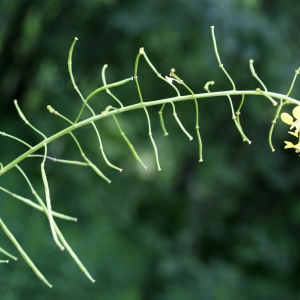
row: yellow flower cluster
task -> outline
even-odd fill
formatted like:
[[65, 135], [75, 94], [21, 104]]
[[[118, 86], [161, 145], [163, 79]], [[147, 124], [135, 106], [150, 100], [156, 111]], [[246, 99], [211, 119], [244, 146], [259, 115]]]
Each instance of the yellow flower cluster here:
[[[281, 116], [281, 120], [285, 123], [289, 125], [291, 125], [290, 128], [291, 130], [294, 129], [294, 132], [292, 131], [287, 132], [291, 134], [294, 136], [299, 138], [300, 126], [300, 106], [298, 106], [294, 108], [292, 112], [293, 116], [287, 113], [282, 113]], [[296, 153], [299, 153], [300, 151], [300, 139], [299, 139], [297, 144], [293, 144], [292, 142], [286, 141], [285, 142], [285, 149], [292, 148], [296, 149]], [[296, 119], [294, 122], [294, 117]]]

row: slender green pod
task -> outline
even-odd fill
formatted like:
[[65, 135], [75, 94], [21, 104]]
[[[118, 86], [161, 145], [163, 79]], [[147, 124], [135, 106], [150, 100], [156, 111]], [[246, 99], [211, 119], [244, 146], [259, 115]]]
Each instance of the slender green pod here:
[[51, 288], [52, 286], [46, 279], [44, 276], [38, 269], [28, 256], [16, 239], [6, 226], [0, 217], [0, 225], [5, 233], [11, 241], [15, 246], [21, 255], [34, 272], [37, 276], [39, 278], [47, 285]]
[[[146, 115], [148, 125], [149, 133], [148, 133], [153, 147], [155, 158], [158, 170], [159, 171], [161, 171], [160, 163], [159, 160], [157, 147], [155, 141], [154, 142], [153, 135], [151, 129], [151, 123], [149, 114], [145, 106], [143, 106], [143, 109]], [[139, 52], [136, 58], [134, 70], [134, 80], [135, 80], [140, 102], [142, 105], [144, 103], [138, 80], [138, 76], [137, 75], [139, 59], [141, 55], [142, 55], [144, 51], [143, 48], [140, 48]]]
[[223, 64], [221, 62], [220, 57], [218, 51], [216, 40], [214, 32], [214, 26], [211, 26], [211, 31], [212, 35], [213, 43], [215, 54], [219, 64], [219, 66], [222, 70], [231, 83], [234, 91], [235, 89], [236, 91], [236, 88], [234, 82], [230, 76], [225, 69]]
[[[14, 198], [23, 202], [39, 211], [44, 211], [43, 207], [26, 198], [23, 197], [11, 192], [6, 189], [2, 187], [0, 187], [0, 190], [10, 195]], [[53, 211], [52, 210], [52, 215], [55, 217], [66, 220], [76, 222], [77, 220], [78, 219], [70, 216], [69, 216]], [[0, 250], [1, 252], [1, 247]]]
[[0, 247], [0, 252], [13, 259], [16, 261], [19, 259], [8, 252], [4, 250], [4, 249]]

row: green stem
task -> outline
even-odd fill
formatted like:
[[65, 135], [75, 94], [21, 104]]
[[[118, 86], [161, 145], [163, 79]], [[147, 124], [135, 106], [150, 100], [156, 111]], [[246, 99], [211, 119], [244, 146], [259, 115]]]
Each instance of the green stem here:
[[[56, 162], [68, 164], [83, 166], [89, 166], [88, 163], [81, 162], [77, 161], [66, 160], [54, 158], [49, 156], [46, 156], [46, 159], [48, 159], [54, 162]], [[44, 155], [34, 154], [28, 156], [29, 158], [32, 157], [32, 158], [35, 157], [45, 157]]]
[[279, 114], [282, 108], [283, 104], [283, 102], [281, 98], [280, 103], [276, 111], [276, 113], [271, 125], [269, 133], [269, 139], [268, 137], [270, 147], [273, 153], [275, 150], [274, 146], [273, 148], [272, 138], [273, 130], [275, 126], [277, 118], [279, 117]]
[[6, 251], [2, 248], [0, 246], [0, 252], [1, 252], [7, 256], [15, 260], [16, 262], [18, 259], [18, 258], [12, 255]]
[[[100, 135], [98, 130], [94, 122], [91, 122], [91, 123], [94, 128], [97, 135], [100, 147], [99, 147], [103, 157], [105, 161], [108, 166], [113, 168], [116, 169], [121, 172], [123, 170], [119, 168], [110, 163], [106, 157], [105, 153], [104, 152]], [[49, 105], [48, 104], [47, 109], [51, 112], [49, 113], [53, 113], [58, 116], [64, 119], [71, 124], [74, 125], [71, 121], [56, 111]], [[83, 154], [82, 150], [77, 139], [76, 138], [76, 143], [79, 147], [79, 149], [81, 152], [81, 154]], [[102, 172], [95, 167], [95, 165], [93, 165], [92, 167], [95, 171], [94, 166], [97, 170], [97, 173], [100, 174], [100, 172], [103, 176]], [[91, 107], [89, 105], [88, 107], [92, 113], [93, 116], [95, 116], [95, 114]], [[83, 158], [88, 162], [89, 167], [91, 162], [88, 160], [86, 160], [88, 158]], [[109, 110], [110, 106], [109, 105], [108, 110], [109, 112]], [[74, 140], [75, 136], [73, 136], [73, 138]]]
[[[64, 250], [64, 248], [59, 241], [56, 234], [54, 227], [54, 222], [52, 214], [51, 201], [50, 196], [50, 192], [48, 184], [47, 175], [46, 177], [45, 166], [44, 168], [47, 152], [47, 144], [44, 144], [45, 151], [44, 154], [43, 160], [41, 164], [41, 168], [42, 180], [44, 185], [45, 191], [46, 200], [48, 213], [48, 217], [53, 238], [58, 247], [62, 250]], [[24, 122], [45, 139], [47, 138], [42, 132], [37, 129], [32, 125], [30, 123], [26, 118], [25, 116], [18, 105], [17, 100], [14, 100], [14, 103], [19, 114], [21, 118], [22, 118]]]
[[0, 175], [2, 175], [12, 168], [18, 163], [47, 144], [81, 127], [101, 119], [114, 115], [121, 113], [138, 109], [143, 109], [150, 106], [161, 105], [165, 103], [184, 101], [196, 99], [208, 98], [225, 96], [230, 95], [230, 96], [243, 95], [269, 96], [280, 100], [281, 99], [285, 100], [288, 103], [292, 103], [296, 105], [300, 105], [300, 101], [285, 95], [271, 92], [264, 92], [264, 95], [263, 95], [257, 91], [249, 90], [243, 90], [239, 91], [229, 90], [230, 91], [225, 91], [206, 93], [192, 95], [187, 95], [178, 97], [174, 97], [140, 103], [135, 104], [124, 107], [117, 110], [113, 110], [108, 112], [104, 115], [101, 114], [93, 116], [75, 124], [64, 129], [49, 137], [37, 144], [27, 151], [5, 166], [0, 170]]
[[113, 115], [114, 120], [119, 130], [121, 135], [124, 139], [131, 151], [133, 155], [140, 164], [146, 169], [147, 169], [147, 167], [143, 162], [137, 153], [135, 149], [129, 140], [126, 136], [124, 132], [123, 132], [121, 127], [115, 115]]
[[242, 98], [238, 109], [235, 114], [236, 115], [238, 124], [241, 126], [240, 121], [240, 116], [241, 112], [240, 112], [242, 107], [244, 103], [245, 96], [243, 95], [242, 94]]
[[160, 122], [162, 129], [164, 133], [164, 136], [167, 136], [169, 134], [166, 129], [165, 126], [163, 116], [163, 111], [166, 104], [163, 104], [161, 108], [158, 113], [159, 115]]
[[[199, 148], [199, 162], [201, 162], [203, 161], [203, 157], [202, 153], [203, 151], [202, 142], [199, 129], [199, 116], [198, 103], [196, 98], [194, 97], [195, 110], [196, 112], [196, 122], [195, 126], [196, 132]], [[184, 81], [175, 74], [175, 69], [171, 69], [171, 73], [172, 77], [180, 81], [183, 86], [194, 96], [194, 94], [194, 93], [184, 82]], [[208, 88], [209, 84], [213, 84], [215, 82], [208, 82], [206, 87], [205, 85], [207, 91], [210, 92]]]
[[206, 89], [209, 94], [210, 92], [209, 87], [210, 85], [214, 85], [216, 83], [214, 81], [210, 81], [206, 83], [204, 87], [205, 91]]
[[[10, 195], [14, 198], [19, 200], [23, 202], [40, 211], [44, 211], [44, 209], [39, 205], [28, 199], [11, 192], [6, 189], [2, 187], [0, 187], [0, 190]], [[59, 213], [52, 211], [52, 215], [55, 217], [66, 220], [73, 221], [77, 222], [77, 218], [72, 217]], [[1, 247], [0, 250], [1, 252]]]
[[[72, 258], [73, 258], [75, 262], [87, 277], [93, 282], [94, 282], [93, 278], [90, 275], [86, 269], [73, 251], [64, 238], [58, 227], [54, 221], [54, 227], [58, 237], [65, 248], [69, 253]], [[32, 193], [36, 198], [38, 202], [43, 209], [48, 219], [49, 219], [49, 214], [47, 208], [42, 200], [34, 189], [26, 175], [22, 169], [17, 165], [16, 164], [16, 168], [19, 170], [26, 180], [32, 192]]]
[[191, 142], [193, 139], [193, 138], [187, 131], [182, 124], [180, 120], [177, 115], [175, 108], [175, 106], [172, 101], [171, 104], [173, 108], [173, 115], [176, 121], [181, 129], [184, 133], [189, 139]]
[[14, 103], [19, 115], [21, 118], [25, 123], [27, 125], [30, 127], [40, 135], [43, 136], [44, 139], [46, 139], [46, 136], [40, 131], [36, 128], [28, 121], [23, 113], [20, 108], [18, 104], [17, 100], [14, 100]]
[[291, 85], [289, 90], [287, 94], [288, 97], [289, 95], [290, 94], [292, 90], [296, 79], [299, 74], [300, 70], [300, 69], [299, 67], [296, 71], [295, 69], [295, 74]]
[[213, 42], [215, 54], [219, 64], [219, 66], [227, 77], [231, 83], [234, 91], [235, 89], [236, 91], [236, 88], [234, 82], [230, 76], [225, 69], [223, 64], [221, 62], [217, 47], [216, 39], [214, 33], [214, 26], [211, 26], [211, 30]]
[[260, 93], [272, 102], [272, 103], [275, 107], [277, 104], [278, 103], [274, 100], [273, 100], [271, 96], [266, 93], [266, 91], [262, 92], [264, 91], [262, 91], [258, 88], [255, 90]]
[[75, 142], [83, 158], [94, 171], [101, 177], [106, 181], [109, 183], [111, 183], [111, 182], [96, 166], [87, 158], [82, 149], [77, 139], [72, 132], [69, 132], [69, 133]]
[[[134, 156], [139, 163], [146, 169], [148, 169], [147, 168], [138, 155], [136, 151], [131, 143], [122, 130], [122, 129], [115, 115], [113, 115], [114, 120], [121, 134], [131, 151]], [[106, 89], [106, 92], [114, 99], [115, 99], [120, 106], [121, 107], [123, 107], [123, 105], [121, 101], [113, 94], [111, 93], [109, 89]], [[107, 64], [103, 66], [102, 73], [102, 80], [104, 85], [107, 85], [105, 74], [105, 71], [108, 66]], [[107, 113], [109, 111], [110, 107], [108, 107], [107, 109], [106, 107], [105, 113]]]
[[13, 235], [9, 230], [1, 219], [0, 220], [0, 225], [8, 237], [15, 246], [21, 255], [27, 263], [32, 269], [37, 276], [47, 285], [51, 288], [52, 286], [46, 279], [43, 275], [34, 264], [23, 249]]
[[231, 98], [228, 94], [227, 96], [230, 104], [232, 115], [232, 119], [233, 119], [236, 126], [242, 137], [243, 141], [247, 141], [250, 145], [251, 143], [251, 141], [247, 138], [242, 129], [239, 123], [237, 122], [236, 117], [234, 113], [234, 110]]
[[64, 248], [58, 239], [57, 236], [54, 226], [54, 221], [52, 213], [52, 208], [50, 196], [50, 191], [46, 174], [44, 166], [44, 161], [41, 165], [41, 170], [42, 178], [45, 189], [45, 195], [47, 207], [48, 215], [48, 217], [53, 238], [58, 247], [62, 250], [64, 250]]
[[[151, 62], [147, 56], [144, 50], [144, 48], [141, 48], [140, 50], [144, 57], [146, 61], [150, 67], [154, 72], [157, 76], [159, 78], [167, 83], [176, 91], [178, 97], [179, 95], [180, 97], [180, 93], [176, 86], [172, 84], [172, 82], [167, 79], [169, 77], [164, 78], [156, 69]], [[158, 113], [159, 114], [160, 122], [162, 129], [164, 133], [164, 137], [165, 136], [169, 135], [165, 127], [163, 116], [163, 112], [165, 105], [164, 103]], [[174, 103], [173, 105], [173, 110], [174, 108]]]
[[[123, 107], [123, 105], [121, 101], [113, 94], [111, 92], [107, 87], [106, 92], [121, 106], [119, 107]], [[102, 69], [102, 80], [105, 87], [107, 84], [105, 75], [105, 71], [108, 66], [109, 65], [105, 64]]]
[[0, 130], [0, 135], [5, 136], [3, 137], [8, 137], [12, 139], [16, 140], [21, 143], [25, 145], [29, 148], [31, 148], [33, 147], [24, 141], [18, 138], [8, 134], [4, 132], [1, 132]]
[[72, 249], [64, 238], [64, 237], [60, 231], [56, 224], [55, 223], [55, 228], [58, 236], [65, 248], [70, 255], [81, 270], [92, 283], [96, 282], [95, 281], [89, 273], [87, 269], [84, 266]]
[[[80, 97], [83, 103], [83, 105], [78, 116], [77, 117], [74, 123], [77, 123], [85, 107], [89, 109], [93, 116], [95, 116], [95, 114], [93, 110], [87, 103], [87, 102], [92, 96], [101, 91], [105, 89], [106, 83], [105, 86], [98, 89], [97, 89], [93, 92], [85, 99], [76, 85], [72, 69], [72, 57], [73, 51], [75, 44], [78, 39], [76, 37], [74, 41], [72, 44], [69, 52], [68, 63], [68, 68], [70, 77], [75, 90], [76, 90]], [[102, 143], [101, 139], [100, 134], [95, 124], [93, 122], [91, 123], [96, 133], [99, 143], [99, 147], [103, 158], [107, 165], [112, 168], [116, 169], [121, 172], [123, 170], [115, 166], [109, 162], [105, 154]], [[132, 79], [133, 78], [119, 82], [117, 82], [112, 84], [112, 87], [120, 85], [125, 83]], [[49, 111], [52, 112], [58, 115], [72, 124], [74, 124], [72, 122], [63, 116], [59, 114], [53, 109]], [[107, 87], [105, 91], [109, 91]]]
[[265, 91], [268, 91], [265, 85], [264, 84], [257, 75], [254, 68], [253, 64], [254, 60], [252, 58], [250, 61], [249, 59], [250, 72], [251, 70], [252, 75], [263, 87]]
[[149, 135], [153, 148], [156, 161], [158, 170], [159, 172], [161, 169], [159, 161], [157, 147], [153, 138], [153, 135], [151, 129], [151, 123], [149, 115], [147, 110], [143, 102], [143, 99], [139, 84], [138, 79], [137, 73], [138, 69], [138, 65], [140, 56], [142, 55], [144, 51], [143, 48], [140, 48], [139, 52], [136, 58], [134, 72], [134, 79], [136, 83], [136, 88], [137, 86], [138, 93], [140, 100], [140, 105], [143, 105], [143, 109], [146, 115], [148, 126], [149, 131]]
[[122, 85], [128, 83], [128, 82], [133, 80], [133, 78], [131, 77], [111, 84], [105, 85], [97, 89], [88, 95], [88, 96], [85, 100], [86, 102], [96, 94], [104, 90], [108, 90], [107, 89]]

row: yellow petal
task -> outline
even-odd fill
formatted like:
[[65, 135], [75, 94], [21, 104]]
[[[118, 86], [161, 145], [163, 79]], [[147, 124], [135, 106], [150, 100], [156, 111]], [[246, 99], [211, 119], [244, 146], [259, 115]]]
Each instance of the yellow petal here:
[[300, 106], [296, 106], [293, 110], [292, 112], [294, 117], [298, 120], [300, 119]]
[[298, 137], [298, 133], [289, 131], [288, 133], [296, 137]]
[[285, 145], [286, 144], [284, 148], [284, 149], [293, 148], [295, 147], [294, 144], [288, 141], [284, 141]]
[[281, 120], [285, 123], [289, 125], [292, 125], [293, 123], [293, 117], [287, 113], [282, 113], [281, 116]]

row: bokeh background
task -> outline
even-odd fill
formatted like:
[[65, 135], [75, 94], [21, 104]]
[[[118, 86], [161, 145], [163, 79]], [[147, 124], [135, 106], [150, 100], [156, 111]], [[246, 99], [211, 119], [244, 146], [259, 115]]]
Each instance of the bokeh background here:
[[[232, 121], [227, 97], [199, 100], [200, 129], [204, 146], [204, 163], [198, 163], [198, 149], [194, 129], [194, 103], [190, 101], [176, 104], [178, 115], [194, 139], [191, 143], [175, 123], [170, 105], [166, 107], [164, 115], [169, 136], [164, 138], [159, 122], [157, 106], [149, 109], [162, 167], [158, 173], [143, 111], [128, 112], [118, 117], [123, 129], [148, 167], [147, 172], [134, 160], [111, 118], [97, 122], [108, 159], [125, 170], [120, 173], [106, 166], [101, 157], [93, 127], [87, 126], [75, 132], [86, 154], [113, 182], [109, 185], [89, 169], [47, 161], [46, 167], [54, 210], [78, 217], [78, 223], [57, 221], [69, 243], [96, 280], [93, 285], [89, 282], [66, 252], [61, 252], [53, 242], [48, 222], [44, 215], [4, 193], [0, 193], [0, 216], [41, 271], [54, 286], [51, 290], [41, 282], [23, 260], [4, 233], [0, 231], [0, 246], [20, 257], [18, 261], [0, 265], [0, 298], [4, 300], [27, 299], [94, 299], [109, 300], [270, 299], [300, 299], [300, 214], [299, 157], [292, 151], [283, 150], [284, 140], [293, 138], [287, 134], [287, 126], [278, 121], [273, 140], [276, 151], [271, 153], [268, 143], [268, 133], [276, 109], [263, 97], [247, 97], [241, 115], [243, 127], [252, 144], [243, 143]], [[108, 63], [107, 82], [117, 81], [133, 75], [135, 57], [140, 47], [144, 47], [149, 58], [163, 76], [172, 68], [197, 93], [203, 92], [206, 81], [215, 80], [212, 91], [231, 89], [231, 85], [219, 68], [213, 50], [209, 26], [214, 25], [222, 61], [239, 89], [251, 90], [260, 87], [249, 71], [249, 59], [254, 59], [256, 71], [271, 92], [287, 93], [296, 68], [300, 66], [299, 1], [259, 0], [138, 0], [62, 0], [43, 1], [17, 0], [0, 0], [0, 129], [35, 145], [41, 138], [20, 120], [12, 101], [17, 98], [27, 118], [48, 136], [65, 127], [65, 122], [48, 113], [45, 106], [50, 104], [61, 113], [72, 119], [78, 114], [82, 102], [72, 87], [67, 68], [68, 51], [75, 36], [79, 38], [73, 54], [73, 69], [77, 84], [84, 96], [102, 85], [101, 68]], [[139, 79], [145, 101], [174, 96], [174, 91], [158, 79], [145, 62], [140, 60]], [[80, 154], [69, 136], [64, 136], [49, 146], [49, 156], [65, 159], [80, 160]], [[1, 177], [1, 186], [33, 200], [30, 190], [16, 169]], [[4, 165], [25, 151], [25, 147], [2, 136], [0, 143], [0, 160]], [[40, 159], [30, 158], [20, 164], [30, 178], [36, 190], [44, 196], [40, 172]], [[139, 101], [134, 82], [113, 90], [125, 106]], [[91, 99], [91, 104], [98, 114], [113, 101], [104, 92]], [[300, 83], [296, 82], [292, 97], [300, 99]], [[235, 108], [239, 103], [239, 97], [234, 99]], [[288, 106], [285, 111], [290, 112], [292, 107]]]

